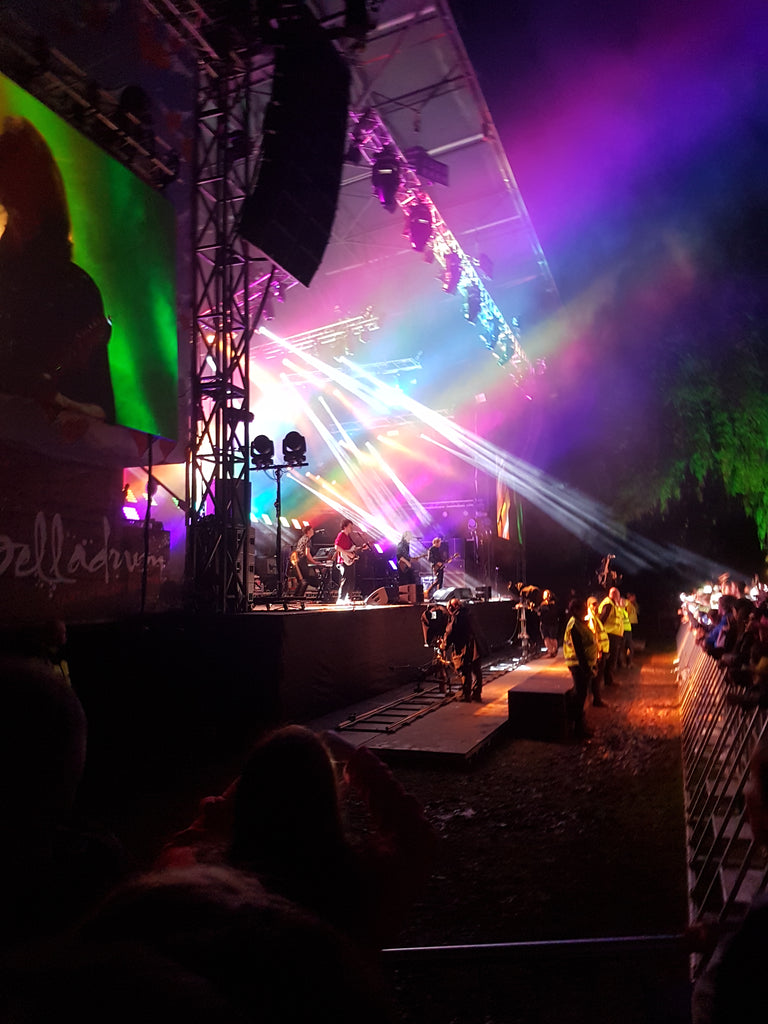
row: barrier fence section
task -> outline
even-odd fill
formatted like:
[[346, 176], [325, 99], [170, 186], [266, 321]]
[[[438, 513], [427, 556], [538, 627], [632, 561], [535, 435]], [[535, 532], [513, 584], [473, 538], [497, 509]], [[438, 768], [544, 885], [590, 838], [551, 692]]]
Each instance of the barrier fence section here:
[[393, 988], [403, 1023], [417, 1020], [424, 1024], [444, 1024], [455, 1020], [465, 1024], [540, 1024], [556, 1020], [560, 1024], [667, 1024], [689, 1024], [689, 974], [687, 949], [679, 934], [390, 949], [383, 951], [383, 966], [391, 973]]
[[749, 759], [768, 722], [768, 710], [744, 700], [744, 690], [730, 683], [726, 666], [706, 652], [696, 639], [696, 622], [683, 624], [678, 635], [676, 669], [680, 693], [689, 885], [689, 915], [692, 922], [706, 915], [717, 919], [722, 926], [731, 927], [742, 918], [754, 897], [763, 891], [768, 883], [768, 860], [763, 849], [753, 840], [746, 814], [744, 792], [749, 777]]

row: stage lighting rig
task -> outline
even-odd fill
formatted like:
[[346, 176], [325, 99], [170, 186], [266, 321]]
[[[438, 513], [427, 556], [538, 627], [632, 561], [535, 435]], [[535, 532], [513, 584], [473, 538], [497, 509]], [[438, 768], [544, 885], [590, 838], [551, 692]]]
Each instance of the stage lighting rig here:
[[475, 282], [468, 286], [467, 291], [464, 315], [470, 324], [475, 324], [480, 313], [481, 309], [481, 292], [479, 287]]
[[422, 253], [433, 235], [433, 221], [431, 209], [424, 202], [418, 202], [411, 206], [408, 214], [410, 239], [413, 249]]
[[287, 467], [295, 467], [307, 465], [306, 454], [307, 448], [305, 439], [301, 434], [294, 430], [289, 432], [284, 439], [282, 445], [283, 458]]
[[307, 465], [306, 452], [306, 440], [298, 431], [292, 430], [285, 435], [282, 444], [283, 464], [274, 464], [275, 443], [264, 434], [258, 435], [251, 443], [251, 459], [253, 467], [258, 470], [273, 470], [276, 487], [275, 513], [276, 527], [276, 540], [275, 558], [277, 569], [277, 586], [276, 599], [283, 602], [282, 525], [281, 480], [284, 470]]
[[501, 327], [501, 323], [494, 317], [492, 317], [483, 324], [482, 336], [481, 336], [487, 348], [492, 352], [498, 344]]
[[388, 144], [382, 148], [372, 166], [371, 178], [373, 190], [382, 205], [392, 213], [397, 207], [397, 196], [400, 185], [401, 177], [400, 161], [392, 145]]
[[251, 461], [254, 468], [262, 470], [273, 466], [275, 449], [273, 440], [263, 434], [259, 434], [251, 443], [250, 447]]
[[449, 294], [455, 294], [461, 281], [462, 271], [461, 256], [456, 252], [450, 251], [445, 254], [445, 268], [442, 276], [443, 290]]

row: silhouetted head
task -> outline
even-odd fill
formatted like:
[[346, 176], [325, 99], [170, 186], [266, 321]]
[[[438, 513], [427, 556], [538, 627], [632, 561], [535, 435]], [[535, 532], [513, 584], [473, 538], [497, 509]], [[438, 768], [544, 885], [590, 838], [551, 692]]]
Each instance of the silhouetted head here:
[[86, 721], [84, 711], [76, 694], [63, 678], [39, 659], [8, 655], [0, 658], [0, 823], [8, 824], [23, 836], [24, 823], [45, 827], [62, 822], [71, 810], [84, 767], [86, 746]]
[[[80, 929], [74, 942], [50, 957], [43, 980], [54, 991], [50, 997], [35, 984], [32, 972], [23, 1010], [12, 1018], [22, 1024], [50, 1020], [53, 1014], [89, 1022], [131, 1019], [122, 1006], [129, 1006], [136, 1019], [242, 1024], [261, 1021], [302, 1024], [315, 1019], [354, 1024], [363, 1016], [381, 1024], [390, 1017], [375, 979], [347, 940], [313, 915], [266, 891], [256, 878], [226, 866], [196, 865], [188, 868], [147, 874], [120, 886]], [[50, 1013], [32, 1013], [42, 1001]], [[74, 967], [80, 986], [71, 983], [70, 972]], [[69, 968], [57, 976], [60, 962]]]
[[0, 133], [0, 205], [5, 211], [7, 222], [0, 238], [0, 249], [20, 254], [32, 248], [36, 253], [69, 259], [71, 255], [70, 223], [63, 180], [59, 169], [45, 140], [32, 123], [24, 118], [6, 117]]
[[238, 781], [235, 798], [232, 853], [233, 862], [244, 866], [267, 864], [278, 868], [282, 862], [293, 862], [335, 849], [344, 842], [335, 769], [326, 747], [317, 735], [304, 727], [293, 725], [279, 729], [263, 738], [254, 748]]

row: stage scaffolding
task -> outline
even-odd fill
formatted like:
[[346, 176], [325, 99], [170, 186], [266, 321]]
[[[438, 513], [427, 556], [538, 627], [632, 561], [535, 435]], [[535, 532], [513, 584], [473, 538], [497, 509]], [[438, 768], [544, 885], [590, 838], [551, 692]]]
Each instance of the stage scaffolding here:
[[[173, 44], [195, 62], [196, 94], [190, 187], [190, 254], [192, 258], [192, 304], [185, 367], [189, 382], [185, 511], [188, 602], [192, 609], [234, 614], [249, 609], [253, 577], [250, 519], [250, 455], [251, 426], [249, 366], [255, 332], [269, 302], [282, 295], [297, 281], [238, 235], [241, 206], [257, 182], [263, 119], [271, 98], [274, 69], [273, 48], [247, 6], [220, 0], [141, 0], [145, 8], [166, 26]], [[443, 66], [443, 47], [450, 47], [459, 69], [454, 79], [425, 85], [417, 94], [379, 96], [379, 114], [369, 106], [375, 86], [342, 11], [329, 15], [322, 4], [311, 4], [321, 25], [347, 49], [352, 71], [349, 140], [358, 144], [367, 165], [380, 145], [388, 144], [396, 150], [406, 176], [398, 200], [406, 213], [421, 191], [418, 178], [394, 142], [396, 132], [385, 123], [426, 102], [462, 91], [482, 113], [485, 109], [446, 0], [431, 5], [401, 4], [402, 12], [372, 29], [368, 42], [375, 40], [382, 60], [370, 58], [378, 76], [394, 60], [401, 46], [390, 48], [389, 36], [413, 33], [417, 46], [435, 48], [436, 75]], [[138, 123], [125, 129], [115, 125], [108, 95], [96, 92], [90, 79], [56, 50], [46, 50], [43, 65], [31, 32], [21, 53], [16, 41], [23, 35], [15, 24], [0, 49], [4, 64], [16, 65], [40, 88], [42, 99], [66, 117], [76, 116], [80, 127], [152, 185], [161, 189], [176, 180], [181, 158], [157, 135], [147, 142]], [[514, 326], [507, 326], [475, 270], [433, 205], [434, 256], [441, 265], [449, 248], [461, 255], [465, 278], [480, 295], [479, 328], [495, 327], [485, 344], [515, 382], [530, 369]], [[440, 155], [478, 145], [493, 153], [524, 239], [520, 276], [539, 278], [544, 292], [555, 296], [554, 285], [500, 145], [490, 130], [490, 116], [484, 113], [484, 132], [444, 144]], [[370, 175], [367, 167], [342, 181], [342, 188]], [[293, 2], [282, 0], [280, 14], [290, 18]], [[400, 76], [393, 73], [391, 87], [400, 86]], [[433, 22], [447, 30], [436, 32]]]
[[[253, 86], [248, 53], [241, 60], [229, 52], [222, 61], [199, 61], [195, 133], [195, 182], [192, 198], [193, 303], [194, 311], [191, 332], [191, 448], [188, 462], [187, 577], [192, 583], [192, 604], [221, 612], [245, 611], [248, 605], [247, 580], [248, 534], [250, 514], [249, 454], [249, 361], [251, 337], [264, 305], [275, 269], [251, 258], [248, 245], [236, 234], [238, 215], [251, 178], [254, 148], [252, 144]], [[262, 284], [260, 298], [254, 291], [255, 281]]]
[[218, 19], [215, 4], [172, 4], [157, 0], [159, 14], [197, 54], [197, 76], [191, 216], [191, 250], [193, 258], [193, 311], [190, 335], [190, 449], [187, 463], [186, 566], [190, 603], [194, 609], [226, 613], [247, 611], [252, 599], [254, 553], [250, 544], [250, 401], [249, 370], [252, 336], [271, 297], [295, 283], [280, 267], [258, 253], [238, 233], [242, 203], [255, 186], [262, 121], [271, 95], [273, 63], [271, 54], [258, 42], [255, 27], [244, 33], [227, 18], [227, 5]]

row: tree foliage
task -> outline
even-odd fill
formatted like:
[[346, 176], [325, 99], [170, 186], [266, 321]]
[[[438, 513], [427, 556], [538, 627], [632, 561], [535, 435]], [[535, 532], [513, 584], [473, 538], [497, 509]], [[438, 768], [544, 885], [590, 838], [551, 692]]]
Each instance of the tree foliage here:
[[678, 361], [677, 372], [667, 377], [664, 385], [666, 410], [671, 442], [655, 499], [663, 510], [679, 498], [689, 475], [700, 485], [714, 478], [721, 478], [726, 493], [740, 499], [747, 514], [754, 520], [761, 545], [768, 549], [768, 370], [764, 353], [768, 347], [765, 329], [746, 322], [740, 337], [723, 340], [723, 347], [716, 353], [705, 354], [688, 352]]

